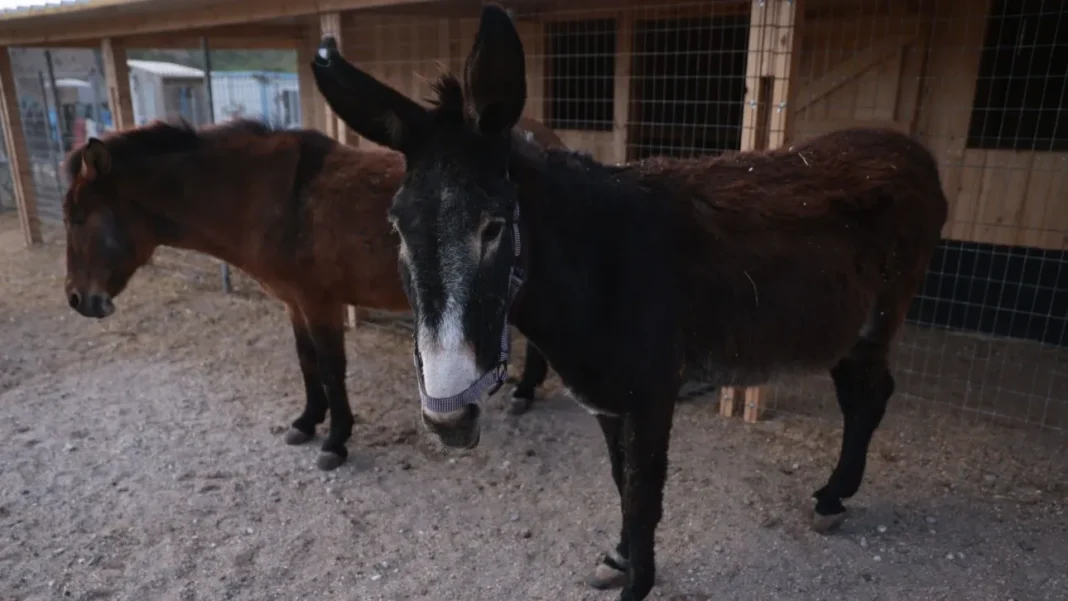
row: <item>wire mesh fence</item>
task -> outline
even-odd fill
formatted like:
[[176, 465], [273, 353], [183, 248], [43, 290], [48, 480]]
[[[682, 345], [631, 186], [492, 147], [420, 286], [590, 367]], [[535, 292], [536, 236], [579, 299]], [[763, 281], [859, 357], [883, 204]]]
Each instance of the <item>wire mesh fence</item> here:
[[[1068, 4], [1063, 0], [853, 0], [703, 0], [615, 4], [592, 0], [562, 2], [520, 0], [504, 3], [513, 9], [527, 54], [528, 117], [544, 121], [570, 146], [611, 164], [661, 155], [683, 157], [785, 146], [843, 127], [870, 126], [897, 128], [924, 143], [936, 156], [951, 209], [943, 240], [909, 316], [894, 362], [898, 384], [893, 411], [929, 412], [1028, 428], [1060, 436], [1068, 432], [1068, 280], [1065, 252], [1068, 245], [1068, 115], [1065, 110], [1068, 45]], [[413, 98], [425, 98], [442, 65], [458, 73], [477, 27], [477, 16], [444, 2], [421, 5], [418, 12], [396, 8], [343, 15], [342, 46], [350, 59]], [[212, 73], [216, 120], [256, 115], [284, 128], [300, 126], [301, 96], [296, 74]], [[47, 200], [59, 176], [54, 165], [63, 141], [78, 139], [77, 127], [52, 126], [48, 66], [38, 61], [18, 77], [24, 124], [31, 142], [41, 214], [55, 215], [58, 200]], [[839, 418], [829, 377], [812, 377], [769, 386], [759, 396], [765, 413], [783, 412]], [[195, 90], [160, 91], [160, 106], [140, 82], [134, 91], [141, 115], [187, 114], [200, 101]], [[97, 61], [79, 59], [77, 73], [60, 66], [59, 51], [53, 51], [56, 82], [72, 77], [96, 86], [89, 73]], [[213, 262], [191, 269], [193, 258], [183, 258], [177, 270], [215, 279]]]
[[[61, 201], [68, 182], [61, 168], [68, 151], [90, 138], [116, 129], [108, 99], [101, 53], [95, 49], [17, 48], [11, 50], [21, 119], [27, 146], [40, 218], [47, 226], [62, 223]], [[289, 71], [247, 68], [211, 72], [213, 111], [209, 111], [201, 49], [169, 50], [162, 57], [159, 52], [130, 50], [130, 57], [146, 55], [151, 58], [130, 58], [127, 62], [135, 125], [144, 125], [154, 120], [184, 121], [195, 126], [241, 118], [257, 119], [281, 128], [300, 127], [300, 105], [294, 52], [289, 52], [292, 65]], [[190, 251], [164, 248], [154, 258], [154, 265], [194, 281], [217, 282], [217, 261]], [[0, 207], [15, 206], [6, 159], [0, 178]], [[245, 61], [255, 66], [257, 52], [244, 53]]]

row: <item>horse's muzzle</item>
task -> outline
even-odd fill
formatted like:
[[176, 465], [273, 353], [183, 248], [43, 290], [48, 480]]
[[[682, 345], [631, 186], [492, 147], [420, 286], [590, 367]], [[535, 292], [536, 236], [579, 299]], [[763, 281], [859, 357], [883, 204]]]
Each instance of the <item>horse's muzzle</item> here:
[[480, 441], [480, 429], [481, 410], [478, 405], [472, 404], [464, 407], [458, 415], [445, 421], [440, 421], [424, 412], [422, 414], [422, 420], [425, 427], [439, 438], [444, 445], [450, 448], [469, 450], [476, 447]]
[[77, 292], [71, 292], [68, 296], [68, 302], [69, 306], [83, 316], [93, 318], [102, 319], [107, 317], [114, 313], [115, 307], [110, 297], [102, 294], [81, 294]]

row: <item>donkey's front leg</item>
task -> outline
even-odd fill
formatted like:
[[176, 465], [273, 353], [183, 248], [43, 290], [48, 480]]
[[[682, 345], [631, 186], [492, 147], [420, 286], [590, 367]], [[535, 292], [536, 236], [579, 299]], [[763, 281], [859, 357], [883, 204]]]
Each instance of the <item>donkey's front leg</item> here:
[[662, 516], [663, 494], [667, 473], [668, 450], [674, 405], [674, 397], [658, 402], [654, 401], [644, 405], [636, 412], [629, 413], [624, 420], [625, 488], [623, 499], [623, 526], [629, 540], [627, 581], [621, 594], [620, 601], [641, 601], [649, 594], [655, 582], [655, 532]]
[[288, 309], [295, 338], [296, 349], [305, 389], [305, 408], [286, 433], [284, 439], [286, 443], [292, 445], [302, 444], [314, 438], [316, 426], [325, 420], [328, 409], [328, 402], [319, 376], [318, 357], [309, 329], [299, 308], [290, 306]]
[[512, 393], [510, 402], [507, 410], [509, 414], [518, 415], [526, 412], [532, 405], [537, 387], [544, 383], [547, 376], [548, 368], [547, 361], [534, 344], [528, 340], [525, 360], [522, 374]]
[[[618, 588], [625, 585], [627, 571], [629, 567], [629, 539], [624, 512], [621, 527], [620, 538], [616, 546], [604, 555], [588, 582], [592, 587], [600, 589]], [[612, 475], [622, 506], [625, 492], [623, 433], [625, 420], [617, 417], [599, 414], [597, 419], [602, 431], [608, 451], [611, 464]]]
[[331, 417], [329, 433], [321, 448], [321, 452], [317, 462], [319, 469], [332, 470], [340, 466], [347, 458], [348, 454], [345, 444], [351, 436], [354, 419], [349, 403], [345, 384], [346, 366], [343, 325], [344, 305], [326, 308], [321, 315], [308, 316], [312, 338], [317, 352], [320, 378], [325, 391]]

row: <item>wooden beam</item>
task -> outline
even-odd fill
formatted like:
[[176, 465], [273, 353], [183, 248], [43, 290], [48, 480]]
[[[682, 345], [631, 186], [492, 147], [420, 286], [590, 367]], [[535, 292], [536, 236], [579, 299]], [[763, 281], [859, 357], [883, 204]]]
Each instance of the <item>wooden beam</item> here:
[[29, 153], [22, 126], [15, 78], [8, 47], [0, 47], [0, 114], [4, 135], [6, 152], [12, 177], [14, 193], [21, 227], [26, 245], [31, 246], [42, 242], [42, 238]]
[[767, 7], [763, 1], [751, 0], [751, 9], [746, 68], [746, 89], [743, 108], [740, 150], [744, 151], [758, 149], [764, 144], [759, 140], [760, 120], [759, 105], [765, 100], [761, 98], [762, 82], [765, 72], [764, 62], [766, 58], [764, 48], [766, 31]]
[[305, 41], [303, 26], [296, 25], [278, 25], [259, 23], [206, 28], [176, 32], [146, 34], [123, 37], [127, 48], [197, 48], [201, 37], [209, 38], [213, 50], [222, 49], [298, 49]]
[[[331, 109], [320, 94], [316, 94], [316, 100], [321, 106], [320, 110], [324, 116], [324, 132], [344, 145], [349, 145], [349, 131], [347, 126]], [[345, 43], [344, 39], [341, 14], [335, 11], [320, 14], [319, 25], [319, 38], [328, 34], [334, 36], [340, 50], [345, 53]], [[355, 328], [358, 320], [357, 307], [349, 304], [346, 309], [346, 326]]]
[[634, 11], [622, 11], [617, 18], [617, 47], [614, 78], [613, 133], [613, 147], [616, 152], [615, 162], [622, 164], [627, 161], [631, 102], [631, 98], [634, 27]]
[[792, 117], [795, 113], [793, 105], [796, 100], [799, 86], [796, 80], [800, 62], [802, 33], [801, 29], [804, 12], [803, 0], [772, 0], [773, 6], [771, 41], [773, 86], [770, 110], [769, 140], [768, 149], [774, 149], [784, 145], [792, 132]]
[[177, 32], [215, 26], [244, 24], [275, 19], [317, 15], [321, 12], [374, 9], [395, 6], [430, 4], [437, 0], [231, 0], [212, 4], [201, 2], [158, 2], [137, 12], [112, 8], [108, 10], [94, 10], [90, 7], [75, 14], [59, 14], [52, 18], [0, 19], [0, 45], [38, 45], [65, 46], [61, 42], [156, 33]]
[[109, 108], [112, 114], [115, 129], [121, 131], [135, 126], [132, 98], [130, 87], [126, 47], [122, 39], [118, 38], [107, 38], [101, 41], [101, 49], [104, 66], [108, 95]]
[[300, 99], [301, 127], [311, 129], [324, 130], [324, 121], [321, 111], [323, 103], [316, 87], [313, 74], [310, 65], [313, 60], [320, 40], [318, 22], [313, 26], [306, 26], [304, 33], [304, 42], [296, 49], [297, 55], [298, 90]]
[[[796, 76], [800, 59], [801, 26], [804, 10], [801, 0], [751, 0], [750, 26], [746, 76], [746, 90], [740, 149], [744, 151], [778, 148], [784, 144], [791, 133], [791, 115], [797, 111], [791, 109], [797, 94]], [[747, 422], [757, 422], [762, 411], [760, 387], [740, 388], [722, 387], [720, 395], [720, 414], [730, 417], [736, 413], [738, 403], [743, 402], [743, 419]]]

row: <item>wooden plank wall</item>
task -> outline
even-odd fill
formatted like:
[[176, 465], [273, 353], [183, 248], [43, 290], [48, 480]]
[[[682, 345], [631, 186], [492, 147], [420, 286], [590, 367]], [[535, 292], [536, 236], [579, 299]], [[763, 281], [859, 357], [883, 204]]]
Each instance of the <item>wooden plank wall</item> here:
[[954, 240], [1056, 249], [1068, 249], [1068, 203], [1063, 202], [1063, 186], [1068, 183], [1068, 153], [969, 149], [966, 142], [990, 0], [938, 3], [933, 12], [908, 11], [905, 3], [897, 3], [880, 13], [872, 13], [873, 3], [862, 3], [868, 12], [844, 17], [840, 11], [821, 14], [818, 1], [810, 0], [802, 42], [802, 56], [797, 75], [800, 85], [791, 140], [800, 140], [846, 126], [888, 126], [913, 134], [933, 151], [939, 162], [951, 213], [942, 235]]

